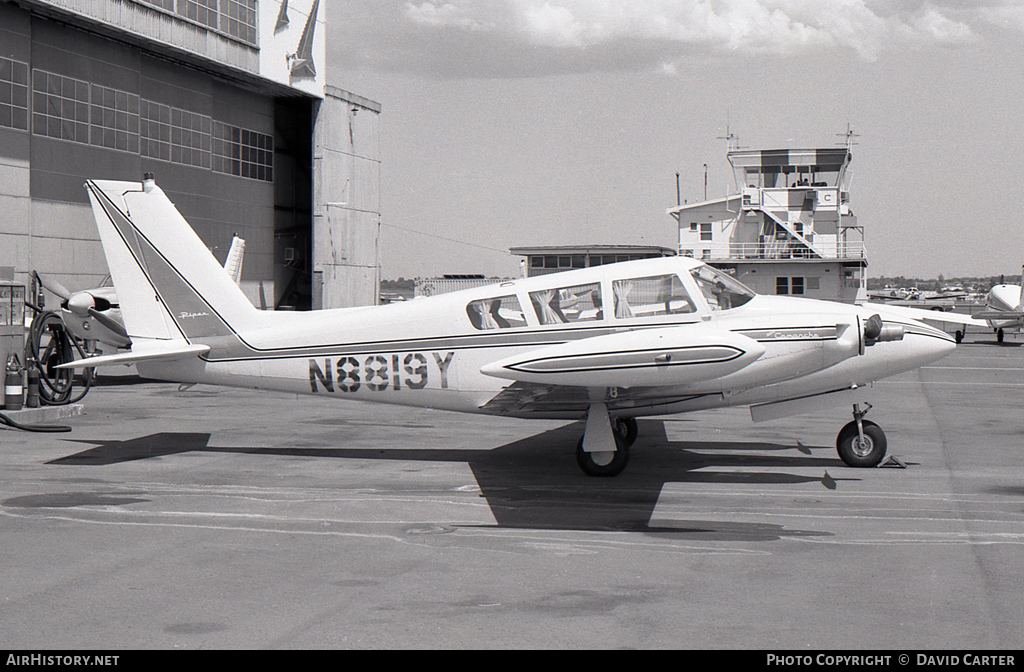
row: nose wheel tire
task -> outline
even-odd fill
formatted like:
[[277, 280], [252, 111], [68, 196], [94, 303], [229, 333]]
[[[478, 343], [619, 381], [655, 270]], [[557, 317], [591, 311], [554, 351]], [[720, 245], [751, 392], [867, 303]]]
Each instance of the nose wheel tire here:
[[863, 438], [858, 435], [857, 422], [852, 421], [842, 428], [837, 438], [837, 449], [839, 456], [846, 465], [853, 467], [873, 467], [878, 465], [885, 456], [887, 448], [887, 440], [885, 434], [877, 424], [867, 420], [862, 420]]
[[579, 466], [583, 472], [589, 476], [600, 477], [614, 477], [621, 473], [627, 465], [629, 457], [629, 448], [624, 439], [618, 432], [614, 433], [617, 450], [613, 452], [588, 452], [583, 449], [583, 436], [579, 440], [576, 451], [576, 458]]

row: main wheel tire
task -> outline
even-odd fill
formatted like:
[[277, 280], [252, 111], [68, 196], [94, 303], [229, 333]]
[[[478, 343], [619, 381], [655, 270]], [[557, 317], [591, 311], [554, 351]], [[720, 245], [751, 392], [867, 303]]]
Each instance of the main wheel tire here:
[[638, 436], [638, 424], [635, 418], [626, 417], [622, 418], [612, 418], [612, 425], [614, 432], [623, 439], [627, 447], [634, 444]]
[[621, 473], [627, 465], [629, 457], [629, 447], [617, 433], [613, 432], [617, 448], [614, 453], [600, 452], [586, 452], [583, 447], [584, 437], [580, 438], [576, 451], [576, 459], [583, 472], [589, 476], [600, 477], [614, 477]]
[[847, 466], [862, 468], [877, 466], [885, 456], [887, 448], [887, 440], [885, 434], [878, 425], [870, 421], [862, 420], [863, 434], [863, 443], [859, 439], [856, 421], [852, 421], [842, 428], [837, 438], [837, 449], [839, 456]]
[[954, 335], [956, 344], [958, 344], [962, 343], [964, 336], [964, 331], [962, 330], [956, 330]]

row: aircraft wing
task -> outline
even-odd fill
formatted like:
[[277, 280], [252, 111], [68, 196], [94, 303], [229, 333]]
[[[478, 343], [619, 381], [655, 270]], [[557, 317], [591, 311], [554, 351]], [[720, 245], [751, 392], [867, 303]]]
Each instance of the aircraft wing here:
[[883, 317], [889, 316], [893, 318], [909, 319], [918, 321], [927, 320], [935, 322], [984, 327], [988, 327], [987, 323], [975, 316], [951, 312], [932, 310], [927, 310], [889, 304], [882, 304], [867, 302], [860, 305], [877, 310]]
[[190, 344], [183, 340], [169, 341], [151, 339], [134, 339], [131, 352], [112, 355], [85, 358], [58, 365], [58, 369], [91, 367], [116, 364], [132, 364], [143, 361], [184, 359], [197, 356], [209, 351], [211, 346], [199, 344]]
[[[497, 415], [508, 415], [518, 417], [540, 416], [549, 418], [554, 413], [568, 415], [585, 415], [592, 402], [587, 388], [579, 386], [557, 385], [547, 385], [517, 381], [508, 386], [480, 407], [481, 411]], [[674, 393], [673, 388], [655, 387], [625, 389], [617, 388], [615, 397], [604, 402], [610, 412], [641, 409], [680, 402], [707, 395], [682, 394]]]
[[1017, 311], [1011, 310], [1007, 311], [991, 310], [972, 314], [972, 317], [979, 320], [1020, 320], [1024, 319], [1024, 311]]
[[499, 415], [512, 415], [540, 413], [547, 409], [586, 412], [590, 403], [586, 388], [571, 386], [545, 385], [530, 383], [515, 382], [505, 388], [485, 404], [480, 407], [482, 411]]
[[763, 345], [745, 335], [700, 324], [684, 327], [659, 328], [598, 336], [540, 348], [487, 364], [480, 369], [483, 374], [515, 381], [480, 407], [483, 412], [520, 417], [585, 414], [593, 402], [590, 391], [596, 387], [613, 391], [603, 402], [610, 412], [650, 408], [681, 402], [701, 395], [684, 391], [680, 386], [721, 377], [742, 369], [759, 358], [766, 351]]

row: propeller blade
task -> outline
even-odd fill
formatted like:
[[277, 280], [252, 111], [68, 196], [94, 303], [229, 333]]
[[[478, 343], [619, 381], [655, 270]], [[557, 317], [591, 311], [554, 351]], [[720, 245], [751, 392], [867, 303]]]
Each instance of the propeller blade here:
[[51, 278], [44, 279], [43, 277], [36, 272], [35, 274], [41, 285], [48, 290], [59, 297], [63, 300], [69, 300], [72, 294], [70, 291], [59, 282]]
[[112, 318], [104, 313], [93, 308], [89, 308], [88, 312], [94, 319], [112, 332], [124, 337], [128, 339], [128, 335], [124, 325], [118, 321]]

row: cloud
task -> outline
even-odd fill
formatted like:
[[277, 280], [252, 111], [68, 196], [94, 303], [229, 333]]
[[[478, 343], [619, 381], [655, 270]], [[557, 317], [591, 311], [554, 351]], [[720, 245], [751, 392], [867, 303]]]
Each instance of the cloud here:
[[[448, 26], [473, 30], [486, 26], [533, 45], [572, 48], [590, 47], [620, 39], [656, 39], [711, 48], [787, 52], [807, 46], [846, 46], [869, 58], [895, 38], [922, 42], [955, 43], [971, 39], [970, 26], [947, 15], [962, 13], [955, 7], [943, 8], [927, 2], [871, 2], [864, 0], [632, 0], [455, 0], [443, 3], [434, 2], [406, 3], [409, 20], [429, 27]], [[992, 8], [994, 13], [1012, 8]]]
[[[863, 60], [872, 61], [885, 53], [904, 48], [954, 47], [978, 40], [977, 26], [1008, 25], [1024, 29], [1024, 10], [1020, 1], [956, 2], [949, 0], [411, 0], [400, 3], [377, 0], [374, 14], [399, 25], [363, 27], [362, 35], [376, 35], [383, 41], [378, 63], [390, 69], [436, 70], [438, 76], [457, 76], [474, 72], [481, 76], [522, 76], [548, 70], [553, 72], [588, 69], [637, 68], [671, 70], [670, 63], [696, 55], [735, 54], [791, 55], [818, 50], [846, 50]], [[401, 56], [416, 48], [420, 56], [418, 62], [401, 63]]]
[[1024, 33], [1024, 6], [1019, 2], [1007, 2], [1005, 3], [996, 3], [990, 6], [979, 7], [975, 10], [981, 19], [993, 25]]
[[476, 18], [464, 7], [451, 3], [442, 3], [424, 2], [418, 5], [407, 3], [406, 15], [414, 23], [435, 27], [450, 26], [471, 31], [480, 30], [493, 30], [497, 27], [494, 21]]

